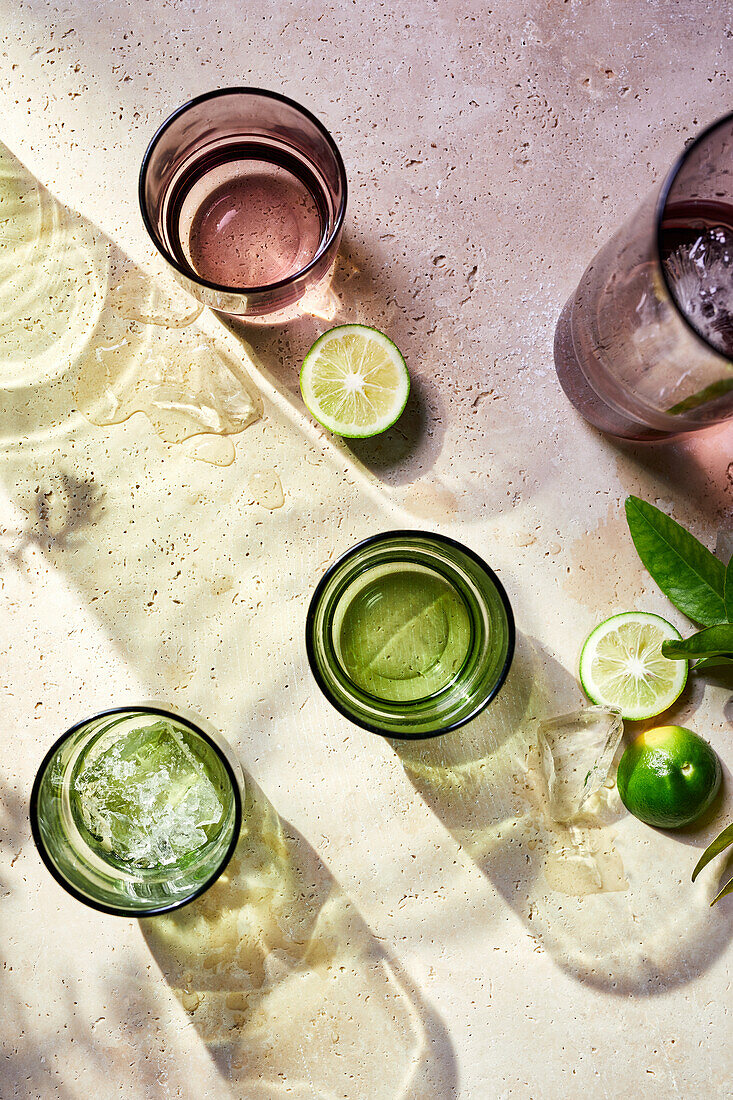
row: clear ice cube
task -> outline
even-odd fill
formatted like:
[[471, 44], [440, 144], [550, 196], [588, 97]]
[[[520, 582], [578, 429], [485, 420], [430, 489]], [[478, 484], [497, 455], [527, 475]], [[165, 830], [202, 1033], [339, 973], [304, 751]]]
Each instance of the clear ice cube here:
[[82, 818], [89, 830], [113, 856], [142, 866], [169, 865], [201, 848], [209, 840], [205, 827], [219, 824], [223, 811], [222, 802], [202, 763], [186, 744], [183, 734], [164, 720], [118, 737], [96, 754], [89, 764], [83, 767], [73, 783]]
[[605, 782], [623, 732], [623, 726], [620, 711], [604, 706], [590, 706], [571, 713], [558, 716], [540, 723], [538, 733], [541, 762], [548, 789], [550, 814], [557, 822], [569, 821], [579, 813], [590, 798]]
[[698, 330], [714, 347], [728, 357], [733, 353], [733, 231], [719, 225], [702, 231], [692, 244], [680, 245], [667, 256], [664, 263], [671, 289], [677, 303]]

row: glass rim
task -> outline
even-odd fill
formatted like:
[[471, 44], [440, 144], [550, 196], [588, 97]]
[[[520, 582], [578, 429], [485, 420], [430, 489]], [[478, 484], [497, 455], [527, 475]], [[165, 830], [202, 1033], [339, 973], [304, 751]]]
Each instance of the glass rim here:
[[[345, 216], [348, 193], [348, 186], [345, 166], [337, 145], [329, 130], [313, 113], [294, 100], [278, 92], [251, 86], [233, 86], [213, 90], [194, 97], [178, 107], [159, 125], [149, 142], [142, 159], [138, 180], [138, 200], [143, 222], [149, 236], [160, 255], [180, 274], [192, 282], [218, 293], [251, 296], [285, 288], [308, 273], [318, 262], [336, 239], [342, 228]], [[224, 96], [245, 94], [274, 100], [288, 105], [312, 123], [325, 140], [334, 158], [342, 189], [341, 199], [331, 231], [319, 248], [316, 254], [303, 268], [281, 280], [259, 286], [247, 287], [232, 287], [210, 281], [184, 268], [163, 244], [149, 217], [144, 192], [150, 161], [159, 141], [172, 123], [189, 109], [207, 101]]]
[[654, 241], [655, 257], [669, 299], [675, 311], [695, 337], [700, 341], [717, 357], [730, 362], [728, 357], [711, 343], [697, 328], [678, 304], [672, 291], [670, 282], [662, 260], [662, 229], [664, 214], [671, 189], [681, 170], [693, 150], [709, 137], [720, 127], [733, 121], [733, 110], [720, 117], [701, 130], [683, 149], [677, 157], [662, 184], [656, 204], [654, 217], [655, 223]]
[[[477, 554], [463, 543], [441, 534], [413, 529], [399, 529], [378, 533], [364, 538], [340, 555], [327, 569], [317, 584], [310, 601], [305, 624], [305, 637], [307, 660], [317, 685], [326, 699], [341, 715], [361, 728], [390, 740], [426, 740], [441, 736], [461, 727], [476, 718], [496, 696], [506, 680], [513, 659], [516, 642], [516, 631], [513, 611], [505, 588], [494, 570]], [[454, 549], [465, 555], [487, 575], [498, 595], [507, 620], [507, 650], [504, 662], [488, 695], [467, 714], [457, 719], [417, 733], [388, 731], [366, 720], [356, 717], [339, 701], [322, 675], [316, 659], [314, 640], [314, 629], [317, 610], [327, 585], [338, 569], [359, 552], [373, 545], [399, 538], [420, 539]]]
[[[44, 756], [35, 776], [29, 801], [29, 814], [32, 838], [37, 851], [43, 863], [54, 879], [73, 897], [87, 906], [105, 914], [133, 918], [141, 918], [161, 915], [181, 908], [205, 893], [221, 875], [231, 859], [239, 841], [243, 814], [242, 797], [235, 772], [221, 748], [211, 736], [189, 719], [163, 707], [143, 704], [131, 704], [113, 707], [95, 713], [76, 722], [54, 741]], [[66, 740], [84, 726], [96, 719], [129, 712], [152, 714], [175, 719], [204, 740], [217, 754], [231, 783], [234, 800], [234, 827], [231, 840], [214, 872], [188, 896], [181, 900], [145, 909], [135, 909], [109, 905], [90, 898], [66, 879], [51, 858], [41, 837], [38, 819], [38, 803], [42, 782], [51, 759]]]

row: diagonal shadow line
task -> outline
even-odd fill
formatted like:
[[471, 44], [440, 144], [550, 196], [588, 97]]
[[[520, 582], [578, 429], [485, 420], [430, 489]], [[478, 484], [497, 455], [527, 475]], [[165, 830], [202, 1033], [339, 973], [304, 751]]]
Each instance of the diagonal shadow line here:
[[[189, 965], [218, 1025], [210, 1037], [212, 1013], [196, 1012], [196, 1024], [206, 1018], [207, 1040], [224, 1079], [240, 1078], [243, 1065], [259, 1058], [274, 1090], [290, 1088], [282, 1067], [287, 1056], [294, 1076], [306, 1083], [324, 1075], [323, 1095], [329, 1094], [331, 1076], [338, 1082], [339, 1095], [360, 1095], [353, 1083], [358, 1056], [343, 1058], [343, 1050], [373, 1046], [374, 1054], [363, 1063], [370, 1093], [387, 1086], [395, 1097], [447, 1096], [456, 1090], [456, 1073], [452, 1045], [445, 1027], [392, 954], [383, 948], [308, 844], [284, 825], [251, 782], [247, 834], [229, 876], [177, 921], [145, 925], [146, 938], [161, 959], [161, 968], [176, 983], [196, 920], [204, 923], [214, 944], [220, 983], [231, 983], [226, 993], [208, 986], [214, 969], [196, 967], [197, 949]], [[147, 680], [159, 640], [147, 624], [171, 551], [162, 539], [163, 559], [149, 578], [156, 587], [147, 604], [120, 607], [114, 590], [117, 582], [130, 583], [125, 550], [134, 553], [135, 538], [128, 538], [118, 554], [102, 552], [112, 519], [121, 508], [120, 494], [133, 496], [147, 478], [139, 463], [116, 470], [114, 447], [110, 455], [118, 495], [110, 497], [102, 477], [68, 456], [52, 460], [46, 445], [52, 439], [81, 438], [73, 413], [81, 390], [92, 399], [97, 385], [124, 382], [122, 397], [141, 398], [140, 380], [151, 384], [148, 354], [156, 339], [139, 328], [164, 328], [166, 304], [138, 269], [126, 268], [123, 301], [109, 289], [109, 254], [119, 267], [124, 259], [89, 224], [60, 206], [8, 156], [0, 164], [19, 185], [13, 201], [51, 221], [50, 238], [39, 245], [47, 268], [54, 268], [50, 284], [33, 279], [36, 239], [28, 242], [29, 309], [43, 310], [35, 346], [39, 367], [13, 394], [26, 410], [19, 422], [9, 399], [0, 418], [5, 429], [4, 478], [15, 502], [28, 505], [23, 526], [12, 538], [7, 560], [16, 567], [37, 547], [55, 567], [67, 571], [102, 615], [112, 635], [145, 640], [124, 654], [137, 665], [142, 661]], [[245, 386], [232, 364], [225, 363], [223, 388], [208, 362], [191, 379], [163, 364], [152, 380], [161, 399], [150, 419], [170, 443], [189, 433], [174, 416], [184, 394], [189, 419], [205, 408], [204, 427], [241, 430], [251, 419], [254, 404]], [[122, 366], [105, 358], [110, 326], [132, 334]], [[28, 499], [21, 490], [22, 481], [34, 482], [33, 470], [24, 470], [23, 440], [32, 437], [34, 460], [43, 462], [43, 473]], [[61, 355], [63, 346], [65, 370], [47, 402], [45, 360]], [[255, 1025], [240, 1026], [241, 1009], [261, 973]], [[218, 599], [217, 637], [235, 623], [229, 598]], [[86, 304], [96, 309], [94, 321], [76, 336], [71, 330]], [[250, 921], [250, 939], [234, 934], [231, 956], [226, 954], [233, 922]], [[139, 545], [148, 546], [161, 533], [153, 523]], [[172, 326], [175, 347], [189, 325]], [[195, 990], [179, 985], [184, 1009]], [[119, 409], [119, 399], [112, 419], [125, 420], [131, 406]], [[239, 1046], [221, 1032], [223, 1026], [240, 1034]], [[352, 1031], [339, 1050], [334, 1034]], [[237, 561], [245, 567], [249, 552], [242, 546]], [[307, 1038], [310, 1048], [304, 1061], [299, 1052]], [[291, 1030], [292, 1017], [301, 1009], [299, 1026]], [[174, 616], [181, 601], [174, 598], [169, 609]], [[176, 633], [169, 615], [164, 633]], [[243, 399], [232, 411], [232, 392]], [[301, 997], [308, 989], [312, 1013]], [[128, 529], [132, 531], [136, 516], [129, 514]]]
[[448, 1032], [389, 950], [379, 943], [323, 863], [301, 835], [280, 818], [253, 780], [247, 781], [244, 821], [238, 849], [224, 875], [205, 895], [173, 914], [140, 920], [143, 935], [162, 972], [235, 1094], [258, 1100], [284, 1095], [309, 1097], [374, 1096], [404, 1100], [435, 1100], [457, 1094], [457, 1069]]
[[[482, 716], [466, 727], [427, 742], [391, 742], [412, 785], [560, 968], [580, 982], [619, 996], [655, 996], [685, 985], [704, 973], [728, 948], [733, 931], [725, 922], [709, 920], [708, 897], [692, 894], [680, 905], [678, 879], [644, 883], [643, 901], [639, 900], [626, 876], [618, 845], [616, 825], [625, 814], [615, 791], [602, 791], [594, 809], [563, 826], [549, 814], [547, 786], [537, 750], [537, 724], [540, 719], [586, 706], [576, 682], [535, 640], [519, 633], [515, 661], [503, 689]], [[678, 859], [684, 860], [686, 837], [674, 837], [680, 844]]]

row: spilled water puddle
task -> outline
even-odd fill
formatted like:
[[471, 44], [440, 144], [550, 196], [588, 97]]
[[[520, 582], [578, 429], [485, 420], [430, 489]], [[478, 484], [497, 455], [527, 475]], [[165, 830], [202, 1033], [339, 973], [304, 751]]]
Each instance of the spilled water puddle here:
[[75, 411], [99, 427], [122, 423], [139, 411], [145, 415], [161, 440], [168, 445], [187, 444], [190, 457], [225, 467], [235, 460], [232, 438], [261, 415], [261, 403], [242, 365], [193, 325], [203, 309], [174, 284], [161, 289], [93, 225], [58, 201], [0, 144], [0, 337], [4, 345], [0, 377], [4, 398], [0, 426], [0, 443], [63, 431]]
[[140, 920], [141, 930], [166, 980], [223, 1074], [238, 1094], [254, 1098], [293, 1097], [420, 1097], [427, 1100], [454, 1094], [454, 1083], [439, 1054], [446, 1035], [383, 944], [379, 943], [313, 851], [298, 837], [291, 834], [262, 793], [248, 781], [241, 840], [223, 875], [203, 896], [176, 913]]

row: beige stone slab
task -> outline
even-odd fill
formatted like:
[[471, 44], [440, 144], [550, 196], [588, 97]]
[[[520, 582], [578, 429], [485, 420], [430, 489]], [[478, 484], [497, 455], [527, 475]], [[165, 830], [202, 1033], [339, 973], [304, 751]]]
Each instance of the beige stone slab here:
[[[593, 624], [616, 609], [639, 605], [684, 624], [642, 571], [625, 532], [621, 503], [629, 491], [660, 503], [712, 546], [718, 527], [733, 525], [732, 431], [652, 450], [611, 443], [586, 426], [564, 400], [552, 368], [552, 334], [558, 312], [590, 256], [662, 174], [690, 135], [730, 107], [730, 47], [723, 7], [714, 3], [438, 4], [128, 4], [0, 0], [0, 137], [53, 192], [154, 276], [161, 273], [137, 214], [136, 170], [150, 134], [167, 113], [191, 95], [225, 84], [277, 87], [317, 112], [337, 136], [352, 192], [329, 318], [307, 317], [283, 330], [246, 333], [254, 354], [210, 315], [195, 323], [196, 336], [248, 366], [264, 415], [236, 436], [230, 466], [201, 461], [187, 445], [168, 445], [143, 415], [103, 428], [35, 396], [24, 405], [2, 369], [0, 482], [3, 720], [0, 922], [4, 956], [1, 1097], [170, 1097], [523, 1098], [729, 1095], [733, 1089], [729, 1036], [731, 899], [709, 911], [715, 875], [688, 877], [716, 822], [682, 837], [654, 833], [609, 804], [604, 820], [572, 835], [547, 825], [534, 785], [532, 713], [570, 709], [580, 698], [574, 674], [580, 642]], [[47, 877], [30, 841], [25, 802], [44, 748], [76, 718], [108, 703], [152, 696], [195, 707], [223, 730], [256, 783], [251, 848], [198, 907], [176, 921], [140, 924], [85, 911]], [[330, 559], [371, 530], [408, 525], [444, 531], [470, 544], [501, 572], [523, 637], [511, 678], [495, 707], [468, 731], [409, 752], [348, 725], [321, 700], [307, 671], [301, 627], [310, 591]], [[296, 388], [302, 354], [330, 321], [359, 320], [385, 329], [405, 352], [417, 395], [397, 431], [352, 449], [326, 438], [305, 416]], [[711, 684], [688, 691], [675, 714], [711, 739], [730, 773], [731, 693]], [[92, 370], [88, 341], [66, 357], [76, 371]], [[265, 491], [276, 475], [284, 496], [279, 509]]]

